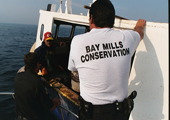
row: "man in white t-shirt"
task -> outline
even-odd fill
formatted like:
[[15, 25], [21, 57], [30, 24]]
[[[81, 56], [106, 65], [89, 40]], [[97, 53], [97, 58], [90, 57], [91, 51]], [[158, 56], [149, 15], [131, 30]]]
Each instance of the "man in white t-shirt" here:
[[81, 119], [102, 120], [104, 119], [109, 120], [127, 120], [128, 118], [124, 113], [124, 108], [121, 110], [116, 110], [115, 104], [122, 104], [124, 100], [128, 95], [128, 84], [129, 74], [131, 62], [131, 58], [139, 44], [140, 40], [142, 40], [144, 35], [144, 29], [146, 21], [142, 19], [139, 19], [135, 27], [135, 31], [129, 30], [118, 30], [110, 29], [113, 27], [115, 18], [115, 12], [114, 7], [109, 0], [98, 0], [94, 2], [90, 8], [90, 16], [89, 20], [90, 28], [90, 32], [83, 34], [75, 36], [72, 41], [71, 45], [69, 61], [68, 69], [71, 71], [78, 71], [79, 75], [80, 87], [80, 95], [82, 98], [84, 106], [81, 106], [81, 115]]

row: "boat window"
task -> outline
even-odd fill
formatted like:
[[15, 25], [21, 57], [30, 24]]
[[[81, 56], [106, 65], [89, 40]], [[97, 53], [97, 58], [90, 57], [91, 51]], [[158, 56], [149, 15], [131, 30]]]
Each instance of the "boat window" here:
[[82, 26], [76, 26], [75, 28], [74, 37], [76, 35], [85, 33], [86, 27]]
[[59, 26], [58, 37], [70, 37], [71, 32], [72, 28], [72, 26], [70, 25], [61, 25]]
[[40, 35], [40, 39], [42, 42], [43, 36], [44, 28], [44, 24], [41, 25]]
[[52, 32], [53, 36], [54, 37], [55, 37], [55, 33], [57, 25], [55, 24], [53, 24]]

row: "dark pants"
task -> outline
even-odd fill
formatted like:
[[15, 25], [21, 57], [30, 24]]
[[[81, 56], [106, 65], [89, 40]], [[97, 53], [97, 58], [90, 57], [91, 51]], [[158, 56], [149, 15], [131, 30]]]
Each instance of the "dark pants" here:
[[21, 116], [16, 116], [18, 117], [14, 119], [17, 120], [29, 120]]
[[124, 103], [122, 102], [118, 102], [116, 101], [115, 103], [103, 105], [94, 105], [93, 108], [93, 115], [92, 120], [128, 120], [128, 116], [126, 115], [125, 114]]
[[126, 117], [123, 111], [120, 112], [116, 112], [116, 113], [111, 112], [107, 112], [101, 113], [103, 112], [99, 113], [93, 113], [92, 118], [93, 119], [88, 119], [85, 117], [80, 117], [82, 118], [78, 120], [129, 120], [129, 118], [127, 115]]
[[129, 119], [129, 115], [125, 115], [125, 113], [124, 102], [116, 102], [111, 104], [99, 105], [93, 105], [90, 103], [83, 100], [79, 103], [81, 104], [81, 108], [79, 112], [80, 120], [127, 120]]
[[108, 113], [94, 113], [93, 115], [93, 119], [91, 120], [128, 120], [127, 116], [125, 116], [123, 112], [117, 112], [116, 114]]

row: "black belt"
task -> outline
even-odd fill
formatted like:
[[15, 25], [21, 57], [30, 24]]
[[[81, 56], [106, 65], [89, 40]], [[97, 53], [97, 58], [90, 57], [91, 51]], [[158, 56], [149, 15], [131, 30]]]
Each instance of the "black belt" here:
[[101, 114], [109, 115], [110, 114], [114, 115], [115, 114], [120, 113], [124, 113], [121, 115], [125, 115], [128, 119], [130, 114], [133, 109], [134, 104], [133, 99], [136, 97], [137, 93], [136, 91], [133, 91], [128, 97], [123, 100], [123, 102], [119, 102], [117, 101], [111, 104], [97, 105], [93, 105], [92, 103], [85, 101], [80, 95], [79, 97], [80, 105], [79, 116], [80, 120], [88, 119], [90, 120], [93, 118], [93, 114], [95, 116]]
[[20, 116], [18, 116], [16, 120], [29, 120], [27, 118]]
[[96, 113], [105, 113], [109, 112], [114, 113], [120, 111], [118, 112], [124, 111], [124, 106], [123, 102], [119, 102], [117, 101], [111, 104], [99, 105], [93, 105], [93, 112]]

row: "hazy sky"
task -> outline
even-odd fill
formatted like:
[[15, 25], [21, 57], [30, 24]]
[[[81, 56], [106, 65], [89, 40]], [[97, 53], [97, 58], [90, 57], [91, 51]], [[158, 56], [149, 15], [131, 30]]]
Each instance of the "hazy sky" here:
[[[146, 21], [155, 22], [159, 22], [168, 23], [168, 0], [111, 0], [114, 6], [116, 11], [116, 15], [121, 16], [132, 20], [145, 19]], [[56, 11], [58, 10], [60, 2], [60, 0], [1, 0], [0, 7], [0, 23], [10, 23], [29, 24], [33, 24], [37, 25], [38, 24], [39, 16], [39, 9], [46, 10], [48, 4], [56, 4]], [[83, 8], [84, 5], [89, 5], [94, 0], [72, 0], [72, 11], [74, 14], [78, 14], [82, 13], [86, 16], [88, 10]], [[62, 6], [63, 8], [63, 13], [65, 10], [65, 1], [67, 0], [62, 0], [63, 2]]]

